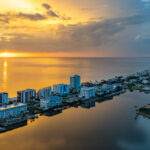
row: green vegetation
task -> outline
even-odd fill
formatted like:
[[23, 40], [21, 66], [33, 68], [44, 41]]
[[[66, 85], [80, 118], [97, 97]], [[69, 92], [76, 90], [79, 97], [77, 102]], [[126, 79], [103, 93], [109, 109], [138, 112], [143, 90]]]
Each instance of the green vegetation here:
[[142, 91], [143, 90], [143, 86], [140, 86], [128, 85], [128, 89], [131, 90], [137, 90]]
[[150, 117], [150, 108], [143, 107], [138, 110], [138, 114], [141, 115], [148, 117]]

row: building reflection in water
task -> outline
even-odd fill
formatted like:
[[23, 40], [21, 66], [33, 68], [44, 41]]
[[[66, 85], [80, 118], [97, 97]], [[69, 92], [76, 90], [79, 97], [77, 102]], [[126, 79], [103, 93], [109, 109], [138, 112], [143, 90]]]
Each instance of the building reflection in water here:
[[7, 69], [8, 65], [6, 60], [4, 60], [3, 67], [3, 72], [2, 83], [2, 87], [3, 91], [6, 91], [7, 89]]
[[95, 107], [95, 101], [93, 100], [87, 100], [89, 101], [84, 101], [81, 106], [82, 108], [86, 108], [89, 109], [93, 107]]
[[62, 110], [56, 112], [52, 111], [50, 112], [46, 112], [42, 114], [41, 113], [41, 117], [43, 115], [49, 117], [51, 117], [62, 113]]
[[12, 130], [26, 126], [27, 126], [27, 120], [24, 121], [16, 124], [14, 124], [9, 126], [8, 125], [4, 131], [0, 131], [0, 133], [4, 133]]

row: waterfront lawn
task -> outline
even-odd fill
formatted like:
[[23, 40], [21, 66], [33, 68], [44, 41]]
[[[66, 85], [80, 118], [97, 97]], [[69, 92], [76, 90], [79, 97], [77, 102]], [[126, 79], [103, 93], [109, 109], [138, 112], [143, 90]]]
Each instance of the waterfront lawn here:
[[143, 107], [139, 109], [138, 112], [139, 115], [142, 115], [150, 118], [150, 108], [144, 107]]
[[131, 90], [137, 90], [142, 91], [144, 87], [142, 86], [140, 86], [128, 85], [128, 89]]

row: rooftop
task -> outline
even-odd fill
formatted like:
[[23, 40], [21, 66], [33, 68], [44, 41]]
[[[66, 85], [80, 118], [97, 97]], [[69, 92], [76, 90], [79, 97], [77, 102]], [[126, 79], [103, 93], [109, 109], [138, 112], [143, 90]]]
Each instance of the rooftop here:
[[3, 106], [0, 107], [0, 112], [2, 110], [16, 108], [17, 107], [26, 106], [26, 104], [22, 103], [16, 103], [18, 104], [14, 104]]

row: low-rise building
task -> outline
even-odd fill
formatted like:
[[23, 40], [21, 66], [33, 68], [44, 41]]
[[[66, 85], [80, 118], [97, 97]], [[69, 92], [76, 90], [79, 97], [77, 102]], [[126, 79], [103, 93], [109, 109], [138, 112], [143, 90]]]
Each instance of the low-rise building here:
[[30, 103], [35, 100], [36, 95], [36, 91], [33, 89], [25, 89], [27, 90], [19, 91], [17, 93], [17, 99], [18, 101], [26, 104], [26, 103]]
[[17, 97], [12, 97], [14, 98], [10, 98], [8, 99], [9, 103], [12, 103], [17, 102]]
[[144, 86], [143, 90], [146, 91], [150, 91], [150, 86]]
[[99, 90], [100, 96], [102, 94], [106, 94], [110, 93], [113, 89], [113, 86], [111, 85], [106, 85], [102, 86]]
[[58, 106], [62, 104], [62, 97], [58, 96], [52, 96], [48, 99], [41, 99], [40, 102], [40, 108], [44, 110], [46, 110], [53, 107]]
[[149, 80], [142, 80], [142, 84], [146, 84], [145, 85], [150, 83]]
[[93, 97], [95, 97], [96, 93], [96, 89], [93, 87], [82, 87], [80, 91], [80, 93], [79, 97], [82, 98], [89, 99]]
[[113, 79], [108, 79], [107, 82], [111, 84], [116, 83], [118, 82], [118, 78], [111, 78]]
[[99, 91], [99, 95], [108, 94], [111, 92], [113, 92], [117, 90], [121, 90], [122, 89], [122, 85], [118, 83], [110, 85], [105, 85], [100, 88]]
[[0, 106], [3, 105], [7, 105], [8, 103], [8, 93], [0, 93]]
[[40, 100], [40, 107], [42, 110], [46, 110], [50, 108], [50, 104], [49, 100], [41, 99]]
[[112, 89], [113, 91], [120, 90], [124, 87], [119, 83], [115, 83], [117, 84], [113, 84], [113, 88]]
[[3, 119], [7, 119], [11, 117], [16, 117], [24, 114], [27, 113], [27, 105], [22, 103], [16, 103], [18, 104], [14, 104], [3, 106], [0, 107], [0, 120]]
[[51, 87], [45, 87], [47, 88], [40, 89], [37, 94], [37, 97], [40, 99], [45, 99], [50, 97], [51, 95]]
[[64, 95], [69, 94], [69, 85], [67, 84], [56, 84], [54, 85], [53, 86], [53, 93], [56, 94], [63, 96]]

